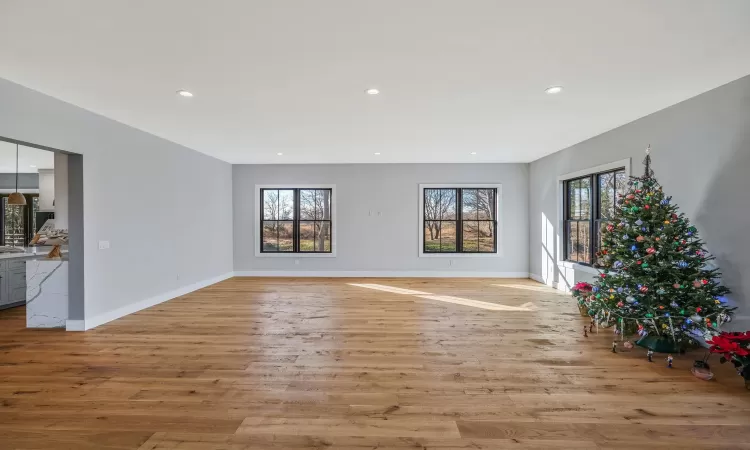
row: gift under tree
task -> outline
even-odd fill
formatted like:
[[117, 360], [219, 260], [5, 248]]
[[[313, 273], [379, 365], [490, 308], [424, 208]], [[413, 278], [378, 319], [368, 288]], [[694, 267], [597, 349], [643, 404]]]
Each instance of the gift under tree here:
[[647, 149], [644, 176], [630, 178], [627, 193], [620, 195], [617, 200], [615, 220], [603, 225], [601, 249], [597, 254], [601, 271], [587, 302], [590, 313], [601, 326], [617, 326], [623, 335], [637, 332], [641, 337], [638, 344], [656, 351], [669, 352], [684, 348], [693, 343], [697, 335], [703, 335], [731, 319], [732, 308], [727, 305], [723, 296], [730, 291], [720, 283], [720, 273], [712, 262], [714, 258], [707, 253], [696, 229], [663, 192], [651, 169], [651, 158]]

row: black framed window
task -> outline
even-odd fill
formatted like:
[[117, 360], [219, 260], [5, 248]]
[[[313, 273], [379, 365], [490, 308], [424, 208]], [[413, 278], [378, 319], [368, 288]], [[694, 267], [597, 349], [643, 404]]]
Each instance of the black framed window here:
[[423, 246], [423, 253], [497, 253], [497, 188], [424, 188], [423, 193], [424, 198], [423, 221], [422, 227], [424, 235]]
[[600, 247], [602, 238], [600, 231], [602, 225], [616, 217], [616, 203], [617, 195], [627, 191], [627, 179], [624, 168], [617, 169], [568, 180], [564, 182], [565, 195], [564, 200], [564, 226], [565, 232], [564, 247], [565, 260], [590, 265], [596, 265], [596, 253]]
[[333, 229], [332, 210], [332, 189], [328, 188], [288, 188], [270, 189], [264, 188], [260, 190], [261, 206], [260, 241], [262, 253], [332, 253], [332, 233]]

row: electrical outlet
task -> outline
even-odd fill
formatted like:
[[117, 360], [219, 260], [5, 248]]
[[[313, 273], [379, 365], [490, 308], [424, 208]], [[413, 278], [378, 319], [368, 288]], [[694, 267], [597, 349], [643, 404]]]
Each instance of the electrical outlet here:
[[108, 241], [99, 241], [99, 249], [101, 250], [105, 250], [110, 248], [110, 242]]
[[453, 261], [451, 258], [449, 261], [449, 266], [453, 266]]

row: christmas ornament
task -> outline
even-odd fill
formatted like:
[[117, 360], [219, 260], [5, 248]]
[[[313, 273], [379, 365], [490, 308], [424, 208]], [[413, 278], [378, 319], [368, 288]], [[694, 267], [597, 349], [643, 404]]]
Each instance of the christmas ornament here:
[[648, 291], [648, 287], [644, 286], [643, 285], [640, 289], [640, 292], [645, 293]]
[[643, 221], [641, 219], [637, 219], [635, 223], [638, 227], [639, 226], [643, 225]]
[[631, 304], [635, 302], [636, 300], [635, 298], [631, 296], [627, 296], [626, 298], [626, 302]]
[[645, 251], [649, 254], [654, 254], [656, 251], [656, 249], [652, 247], [650, 247]]
[[637, 236], [636, 239], [636, 241], [640, 243], [644, 241], [645, 240], [644, 236]]

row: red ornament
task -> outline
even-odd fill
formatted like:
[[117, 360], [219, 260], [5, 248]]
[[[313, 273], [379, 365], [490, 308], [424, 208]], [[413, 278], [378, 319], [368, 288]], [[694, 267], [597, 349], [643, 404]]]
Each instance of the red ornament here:
[[639, 189], [638, 190], [637, 188], [636, 193], [640, 193], [643, 191]]
[[676, 283], [674, 285], [673, 283], [673, 287], [674, 289], [678, 289], [680, 288], [680, 284]]
[[660, 240], [660, 237], [656, 237], [655, 240], [657, 242], [661, 241]]
[[709, 281], [706, 279], [702, 279], [701, 282], [703, 285], [707, 285]]
[[614, 226], [612, 224], [608, 224], [606, 227], [607, 231], [611, 231], [610, 232], [614, 230]]
[[648, 210], [649, 208], [650, 210], [650, 207], [647, 203], [644, 207], [644, 209]]
[[633, 194], [628, 194], [626, 198], [631, 200], [635, 198], [635, 195]]
[[637, 236], [636, 239], [637, 243], [638, 241], [639, 243], [644, 241], [646, 239], [642, 236]]
[[651, 247], [647, 249], [647, 253], [650, 254], [652, 254], [656, 252], [655, 248]]
[[619, 307], [622, 307], [624, 305], [623, 302], [622, 303], [621, 301], [617, 303], [618, 308]]
[[640, 291], [644, 293], [648, 291], [648, 287], [646, 286], [642, 286], [640, 289]]
[[641, 265], [642, 263], [641, 259], [640, 261], [639, 259], [637, 262], [638, 265]]
[[697, 307], [696, 310], [697, 314], [698, 313], [702, 311], [702, 308], [701, 307]]
[[605, 273], [601, 273], [600, 276], [602, 278], [606, 278], [606, 274]]
[[661, 310], [665, 309], [664, 308], [663, 304], [662, 306], [661, 304], [658, 308]]

